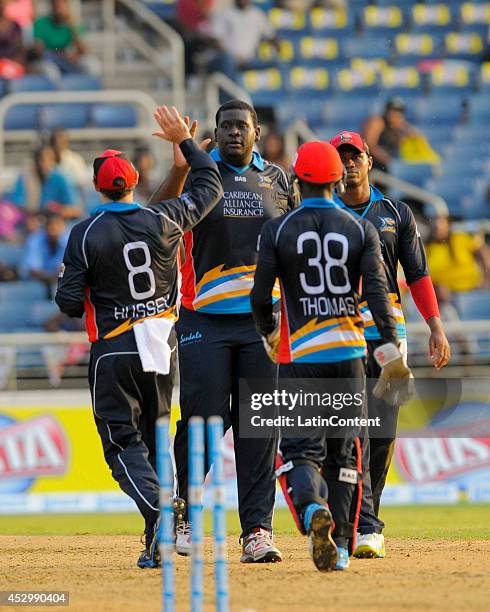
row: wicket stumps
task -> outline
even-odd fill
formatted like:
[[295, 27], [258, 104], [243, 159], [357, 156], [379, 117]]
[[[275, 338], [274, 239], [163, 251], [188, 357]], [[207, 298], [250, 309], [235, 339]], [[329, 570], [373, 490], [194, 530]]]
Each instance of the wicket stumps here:
[[[204, 420], [200, 417], [192, 417], [189, 421], [189, 487], [188, 494], [189, 516], [192, 526], [192, 546], [190, 586], [192, 612], [201, 612], [203, 608], [204, 589], [203, 584], [204, 557], [203, 550], [203, 516], [202, 493], [205, 471], [205, 439]], [[222, 418], [217, 416], [209, 418], [207, 426], [207, 437], [210, 462], [213, 466], [212, 491], [213, 503], [212, 507], [214, 546], [215, 576], [215, 605], [217, 612], [228, 612], [228, 602], [227, 549], [224, 477], [224, 470], [222, 450], [223, 422]], [[159, 536], [162, 565], [163, 593], [163, 608], [165, 612], [173, 612], [175, 605], [174, 572], [174, 478], [172, 461], [168, 451], [169, 443], [169, 422], [167, 417], [157, 421], [157, 463], [160, 485], [161, 521]]]

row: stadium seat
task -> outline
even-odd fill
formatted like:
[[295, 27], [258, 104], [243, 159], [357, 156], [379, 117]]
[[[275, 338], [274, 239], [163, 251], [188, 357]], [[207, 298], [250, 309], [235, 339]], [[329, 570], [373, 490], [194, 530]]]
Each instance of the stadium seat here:
[[306, 17], [304, 11], [292, 11], [285, 9], [274, 7], [268, 13], [269, 20], [276, 32], [278, 38], [296, 39], [302, 37], [306, 32]]
[[295, 46], [293, 41], [286, 39], [278, 40], [279, 49], [276, 49], [276, 46], [267, 41], [263, 41], [259, 46], [256, 57], [251, 61], [247, 62], [247, 69], [258, 70], [273, 67], [284, 66], [291, 63], [295, 60]]
[[467, 62], [460, 62], [450, 61], [448, 62], [443, 62], [434, 66], [428, 74], [428, 80], [431, 90], [441, 92], [454, 92], [459, 91], [463, 93], [469, 93], [473, 87], [473, 76]]
[[41, 107], [39, 119], [41, 128], [48, 130], [59, 128], [65, 128], [70, 129], [79, 128], [83, 128], [87, 126], [89, 122], [89, 112], [90, 106], [87, 104], [54, 104]]
[[486, 290], [476, 290], [469, 292], [459, 293], [455, 295], [456, 304], [462, 320], [471, 320], [490, 319], [490, 291]]
[[336, 72], [335, 79], [333, 84], [336, 90], [340, 92], [354, 92], [366, 94], [378, 91], [378, 86], [377, 73], [375, 69], [355, 70], [351, 68], [345, 68]]
[[21, 329], [24, 329], [29, 326], [30, 310], [30, 303], [20, 302], [14, 305], [10, 304], [0, 303], [0, 333], [14, 332]]
[[101, 82], [97, 77], [83, 74], [73, 74], [71, 75], [66, 75], [61, 78], [59, 85], [59, 89], [63, 91], [80, 91], [101, 90]]
[[485, 123], [488, 125], [490, 122], [490, 96], [488, 92], [486, 93], [482, 93], [472, 96], [470, 100], [470, 119], [472, 123], [479, 124], [481, 125]]
[[440, 43], [440, 38], [428, 33], [421, 33], [417, 34], [411, 33], [399, 33], [395, 39], [395, 50], [399, 57], [412, 61], [423, 58], [426, 59], [436, 57]]
[[365, 119], [372, 113], [377, 111], [375, 97], [353, 97], [350, 95], [338, 95], [328, 99], [326, 106], [326, 118], [329, 125], [344, 125], [341, 129], [351, 131], [359, 131]]
[[353, 31], [355, 26], [354, 15], [354, 11], [342, 8], [336, 9], [313, 8], [310, 12], [310, 26], [311, 30], [315, 36], [320, 35], [324, 35], [345, 34]]
[[285, 100], [275, 108], [275, 117], [282, 129], [285, 129], [291, 123], [298, 119], [304, 120], [312, 129], [316, 129], [324, 125], [326, 120], [325, 116], [326, 110], [325, 100], [321, 98], [305, 99], [293, 97]]
[[412, 66], [400, 67], [387, 66], [380, 71], [380, 78], [383, 92], [389, 96], [394, 95], [405, 97], [409, 96], [414, 97], [421, 93], [421, 80], [419, 72], [416, 67]]
[[281, 71], [277, 68], [269, 68], [262, 70], [247, 70], [242, 73], [242, 83], [244, 87], [251, 95], [254, 103], [258, 106], [275, 106], [281, 104], [283, 98], [284, 90], [283, 77]]
[[8, 243], [0, 242], [0, 262], [1, 262], [10, 266], [17, 266], [20, 262], [22, 258], [24, 249], [24, 245], [20, 244], [12, 244]]
[[459, 33], [452, 32], [445, 35], [444, 40], [445, 52], [448, 58], [454, 58], [465, 59], [473, 61], [477, 61], [481, 55], [484, 49], [484, 43], [482, 38], [479, 34], [467, 32]]
[[107, 128], [129, 128], [137, 126], [137, 115], [133, 106], [125, 104], [96, 104], [92, 106], [91, 116], [91, 120], [96, 127]]
[[42, 283], [37, 281], [12, 281], [10, 282], [0, 283], [0, 304], [9, 304], [11, 307], [21, 302], [28, 302], [30, 303], [36, 300], [45, 299], [47, 294], [46, 286]]
[[363, 35], [351, 38], [345, 41], [344, 46], [344, 52], [349, 57], [380, 58], [389, 59], [393, 52], [390, 40], [382, 36], [377, 36], [371, 33], [367, 33]]
[[454, 136], [453, 130], [448, 129], [447, 125], [440, 125], [431, 123], [423, 126], [424, 127], [420, 126], [426, 136], [433, 147], [439, 150], [437, 145], [441, 146], [451, 142]]
[[40, 300], [33, 303], [32, 304], [30, 311], [29, 323], [35, 326], [41, 327], [48, 320], [57, 314], [59, 314], [59, 309], [57, 305], [54, 301], [48, 300]]
[[390, 174], [402, 180], [421, 186], [425, 183], [425, 181], [433, 175], [434, 169], [434, 165], [424, 163], [416, 164], [409, 164], [399, 160], [395, 160], [390, 163]]
[[391, 6], [381, 6], [370, 5], [365, 7], [362, 13], [362, 24], [364, 28], [370, 32], [385, 36], [393, 35], [396, 31], [400, 31], [404, 26], [404, 15], [400, 7], [394, 2]]
[[10, 81], [9, 88], [11, 93], [31, 92], [40, 91], [52, 91], [56, 89], [55, 85], [48, 77], [40, 75], [27, 75], [20, 79]]
[[323, 68], [304, 68], [299, 66], [295, 66], [288, 72], [288, 81], [287, 85], [291, 96], [304, 98], [307, 97], [325, 98], [330, 85], [330, 79], [329, 72]]
[[464, 31], [476, 31], [484, 35], [490, 24], [490, 3], [486, 2], [464, 2], [460, 4], [460, 18]]
[[153, 1], [145, 0], [145, 4], [157, 15], [162, 19], [166, 20], [175, 16], [176, 14], [176, 8], [177, 4], [176, 0], [158, 0], [160, 1], [151, 0]]
[[429, 4], [415, 3], [412, 8], [411, 16], [414, 32], [425, 32], [423, 31], [434, 32], [440, 30], [449, 30], [453, 24], [453, 16], [450, 8], [446, 3]]
[[480, 69], [478, 77], [478, 89], [485, 91], [490, 91], [490, 61], [482, 63]]
[[8, 110], [5, 117], [5, 125], [4, 123], [5, 130], [34, 130], [38, 128], [38, 122], [40, 109], [40, 105], [34, 104], [23, 104], [21, 105], [15, 105]]
[[333, 61], [339, 59], [339, 45], [337, 39], [333, 37], [315, 37], [310, 36], [303, 37], [299, 40], [297, 45], [298, 49], [298, 54], [301, 59], [303, 66], [307, 67], [316, 66], [320, 67], [325, 66], [325, 62]]
[[421, 123], [426, 124], [438, 125], [445, 124], [451, 127], [462, 119], [464, 111], [464, 97], [458, 94], [454, 95], [442, 94], [435, 91], [434, 93], [423, 100], [418, 109], [418, 118]]

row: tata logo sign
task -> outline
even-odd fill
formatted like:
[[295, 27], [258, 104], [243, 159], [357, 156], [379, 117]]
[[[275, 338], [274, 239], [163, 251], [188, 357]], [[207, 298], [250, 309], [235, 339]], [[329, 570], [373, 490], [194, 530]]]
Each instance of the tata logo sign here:
[[[63, 474], [66, 470], [68, 465], [68, 444], [63, 429], [55, 418], [48, 414], [37, 417], [24, 421], [16, 421], [9, 417], [0, 414], [0, 487], [3, 492], [17, 492], [27, 489], [35, 478], [43, 476], [51, 476]], [[12, 483], [13, 487], [9, 488], [8, 483]]]

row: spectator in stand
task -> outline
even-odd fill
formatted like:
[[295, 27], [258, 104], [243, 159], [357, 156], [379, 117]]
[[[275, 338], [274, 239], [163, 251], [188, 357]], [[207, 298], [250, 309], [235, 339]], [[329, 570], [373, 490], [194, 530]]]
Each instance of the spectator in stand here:
[[68, 239], [68, 234], [63, 217], [57, 213], [49, 213], [46, 218], [45, 226], [37, 232], [31, 235], [26, 242], [25, 255], [20, 267], [21, 277], [24, 279], [33, 279], [38, 280], [46, 284], [49, 296], [51, 298], [55, 289], [63, 258]]
[[90, 180], [90, 171], [83, 157], [70, 149], [70, 142], [68, 132], [62, 128], [52, 130], [49, 141], [55, 155], [55, 160], [59, 170], [79, 188], [83, 188]]
[[23, 42], [22, 30], [19, 24], [7, 16], [6, 7], [9, 4], [4, 0], [0, 0], [0, 78], [17, 78], [23, 75], [25, 71], [26, 53]]
[[86, 29], [82, 24], [76, 23], [71, 13], [69, 0], [51, 0], [51, 14], [37, 18], [34, 23], [34, 54], [41, 60], [40, 67], [49, 76], [55, 80], [64, 73], [97, 72], [93, 57], [87, 55], [87, 48], [83, 38]]
[[55, 153], [50, 145], [44, 145], [35, 151], [33, 157], [18, 177], [11, 198], [13, 203], [17, 206], [31, 212], [45, 211], [58, 212], [66, 219], [75, 219], [81, 216], [82, 210], [73, 185], [69, 179], [56, 167]]
[[434, 283], [453, 293], [469, 291], [480, 288], [490, 286], [490, 255], [489, 248], [480, 236], [472, 235], [466, 232], [452, 231], [449, 217], [439, 217], [432, 220], [431, 225], [431, 234], [426, 249], [428, 265]]
[[285, 144], [283, 136], [274, 129], [270, 129], [262, 142], [262, 157], [266, 160], [274, 164], [279, 166], [286, 171], [288, 171], [290, 165], [290, 161], [285, 152]]
[[362, 130], [364, 138], [368, 146], [374, 161], [373, 167], [386, 171], [388, 171], [391, 160], [399, 157], [400, 151], [400, 145], [403, 139], [409, 136], [419, 135], [420, 133], [415, 127], [408, 122], [405, 116], [405, 104], [401, 98], [395, 97], [388, 100], [385, 107], [383, 115], [377, 115], [369, 117], [365, 122]]
[[135, 191], [135, 201], [140, 202], [147, 202], [157, 187], [151, 179], [151, 173], [155, 165], [155, 160], [153, 155], [148, 148], [141, 148], [136, 151], [134, 164], [139, 174], [139, 181]]
[[255, 59], [260, 42], [264, 40], [270, 41], [277, 47], [278, 42], [273, 28], [266, 14], [263, 10], [252, 4], [251, 0], [235, 0], [234, 4], [214, 14], [213, 19], [213, 30], [215, 38], [219, 41], [225, 53], [232, 57], [238, 69], [246, 68], [248, 63]]
[[232, 79], [236, 78], [234, 61], [231, 56], [225, 53], [219, 40], [215, 37], [212, 26], [213, 15], [217, 8], [216, 0], [177, 0], [177, 22], [175, 26], [184, 39], [185, 49], [186, 74], [195, 75], [201, 68], [208, 73], [220, 71]]

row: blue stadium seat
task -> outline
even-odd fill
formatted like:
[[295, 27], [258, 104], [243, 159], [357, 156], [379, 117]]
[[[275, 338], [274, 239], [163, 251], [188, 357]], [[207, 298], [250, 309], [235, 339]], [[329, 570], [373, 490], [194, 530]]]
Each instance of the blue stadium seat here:
[[490, 61], [482, 63], [478, 76], [478, 83], [479, 89], [486, 92], [490, 91]]
[[56, 89], [55, 85], [48, 77], [40, 75], [27, 75], [20, 79], [10, 81], [9, 88], [11, 93], [43, 91], [51, 91]]
[[93, 123], [96, 127], [107, 128], [129, 128], [137, 126], [137, 115], [133, 106], [125, 104], [96, 104], [92, 106], [91, 118]]
[[466, 32], [452, 32], [445, 35], [444, 40], [444, 45], [445, 55], [449, 58], [463, 59], [473, 61], [478, 61], [483, 53], [484, 47], [484, 40], [478, 33]]
[[298, 119], [302, 119], [313, 129], [325, 124], [325, 119], [326, 105], [324, 99], [304, 99], [290, 98], [285, 100], [275, 108], [275, 116], [282, 129], [286, 129], [289, 124]]
[[428, 80], [431, 90], [441, 93], [455, 93], [459, 92], [463, 95], [468, 95], [472, 90], [474, 86], [474, 75], [472, 70], [467, 62], [456, 63], [452, 60], [447, 61], [434, 66], [428, 75]]
[[0, 262], [1, 262], [10, 266], [15, 266], [19, 264], [22, 258], [24, 249], [24, 245], [20, 244], [12, 244], [0, 242]]
[[490, 319], [490, 291], [486, 290], [476, 290], [469, 292], [459, 293], [455, 295], [457, 307], [462, 320], [469, 320]]
[[274, 107], [281, 104], [283, 100], [284, 90], [284, 82], [282, 72], [277, 68], [269, 68], [262, 70], [247, 70], [242, 73], [242, 84], [252, 97], [254, 103], [258, 106], [270, 106]]
[[307, 36], [300, 39], [297, 43], [297, 54], [301, 59], [301, 64], [305, 67], [312, 66], [325, 67], [326, 62], [339, 61], [339, 45], [338, 40], [334, 37]]
[[403, 29], [405, 24], [405, 16], [403, 11], [394, 1], [391, 5], [382, 7], [374, 5], [369, 5], [365, 7], [361, 14], [361, 19], [363, 27], [370, 32], [382, 36], [390, 36]]
[[345, 93], [350, 92], [366, 95], [371, 94], [378, 91], [378, 80], [376, 68], [358, 70], [347, 68], [338, 70], [335, 74], [335, 78], [333, 85], [336, 91]]
[[296, 51], [295, 44], [290, 40], [286, 39], [278, 40], [279, 49], [269, 41], [263, 41], [259, 46], [256, 56], [253, 60], [247, 62], [247, 69], [258, 70], [264, 69], [272, 67], [285, 66], [291, 63], [295, 60]]
[[371, 33], [367, 33], [362, 36], [358, 36], [347, 40], [344, 44], [344, 51], [347, 56], [352, 57], [375, 58], [382, 58], [387, 59], [391, 56], [393, 51], [391, 45], [391, 41], [383, 36], [377, 36]]
[[300, 66], [296, 66], [291, 68], [288, 74], [287, 88], [290, 94], [294, 97], [304, 99], [308, 97], [311, 99], [312, 97], [326, 99], [326, 94], [330, 87], [330, 76], [329, 71], [323, 68], [309, 67], [304, 68]]
[[395, 160], [390, 163], [390, 173], [397, 178], [413, 183], [419, 186], [423, 185], [427, 179], [433, 176], [434, 169], [434, 165], [424, 163], [418, 164], [409, 164], [399, 160]]
[[399, 33], [394, 40], [394, 47], [399, 59], [399, 63], [401, 59], [410, 60], [410, 63], [415, 63], [415, 60], [434, 58], [438, 55], [439, 48], [441, 44], [441, 38], [430, 33]]
[[73, 74], [71, 75], [66, 75], [61, 78], [59, 85], [59, 89], [63, 91], [68, 91], [101, 90], [101, 80], [94, 76], [83, 74]]
[[442, 145], [449, 144], [452, 140], [454, 135], [452, 130], [448, 129], [447, 125], [428, 124], [423, 126], [419, 125], [428, 139], [430, 143], [434, 146], [437, 144]]
[[36, 281], [10, 281], [12, 282], [0, 283], [0, 304], [8, 304], [12, 307], [14, 304], [17, 308], [17, 304], [25, 302], [31, 303], [36, 300], [41, 300], [46, 298], [46, 288], [43, 283]]
[[364, 96], [360, 97], [354, 97], [350, 95], [338, 95], [328, 99], [326, 106], [326, 117], [329, 125], [344, 125], [342, 129], [352, 131], [359, 131], [365, 119], [371, 114], [377, 111], [377, 98], [373, 96], [369, 97]]
[[29, 323], [35, 326], [41, 327], [46, 321], [54, 316], [59, 313], [59, 309], [56, 303], [53, 301], [45, 299], [46, 300], [40, 300], [33, 303], [30, 310], [30, 314]]
[[422, 93], [422, 81], [419, 72], [415, 66], [409, 66], [401, 67], [387, 66], [380, 71], [380, 79], [383, 92], [390, 96], [400, 96], [404, 98], [410, 97], [414, 98], [418, 96]]
[[295, 40], [306, 34], [306, 27], [307, 25], [305, 12], [301, 11], [292, 11], [285, 9], [274, 7], [268, 13], [269, 20], [276, 32], [278, 38], [285, 38]]
[[355, 27], [355, 16], [353, 10], [341, 9], [333, 9], [313, 8], [310, 12], [309, 18], [310, 22], [309, 26], [314, 36], [321, 35], [343, 35], [351, 33]]
[[87, 126], [89, 122], [89, 115], [90, 105], [86, 104], [77, 104], [55, 104], [43, 106], [40, 112], [40, 125], [42, 129], [50, 130], [58, 128], [65, 128], [70, 129], [83, 128]]
[[441, 3], [427, 4], [417, 3], [412, 6], [411, 17], [413, 32], [427, 32], [448, 31], [452, 28], [456, 21], [454, 13], [446, 3], [440, 2]]
[[458, 2], [460, 13], [460, 18], [462, 25], [462, 29], [466, 32], [475, 32], [484, 36], [486, 33], [490, 24], [490, 5], [486, 2], [476, 1], [474, 2]]
[[4, 126], [6, 130], [34, 130], [38, 128], [38, 122], [40, 109], [40, 105], [36, 104], [24, 104], [20, 105], [16, 105], [12, 107], [7, 111], [5, 119], [5, 124]]
[[451, 95], [439, 93], [435, 91], [423, 101], [418, 108], [418, 119], [421, 124], [427, 124], [438, 125], [445, 124], [452, 127], [462, 118], [464, 110], [463, 104], [464, 98], [457, 91]]
[[176, 13], [176, 7], [177, 5], [176, 0], [164, 0], [154, 1], [145, 0], [145, 2], [152, 11], [162, 19], [168, 19], [174, 17]]
[[470, 119], [472, 123], [483, 125], [486, 121], [487, 126], [490, 122], [490, 97], [489, 93], [481, 93], [471, 97], [470, 102]]
[[30, 303], [20, 302], [14, 305], [12, 304], [0, 303], [0, 332], [3, 333], [12, 332], [29, 327], [30, 309]]

